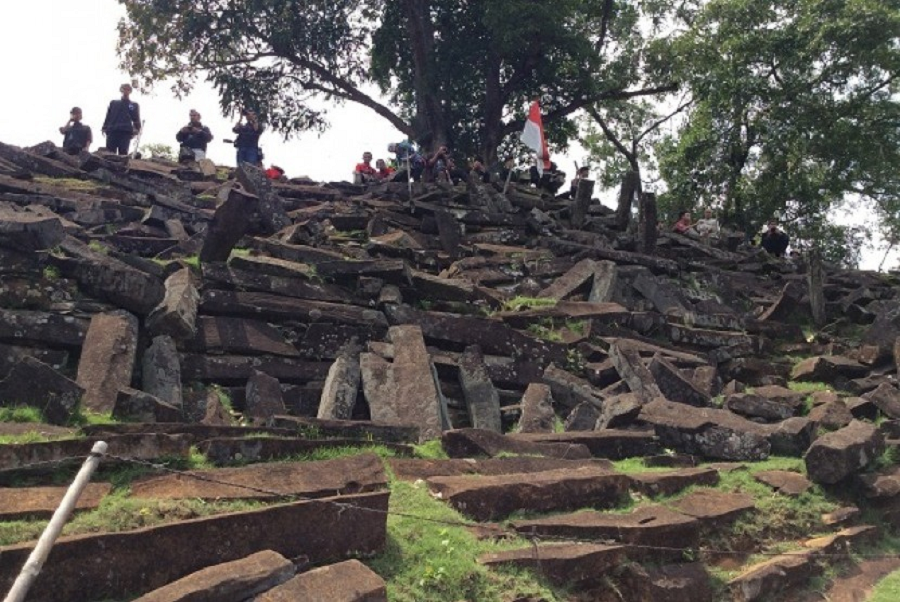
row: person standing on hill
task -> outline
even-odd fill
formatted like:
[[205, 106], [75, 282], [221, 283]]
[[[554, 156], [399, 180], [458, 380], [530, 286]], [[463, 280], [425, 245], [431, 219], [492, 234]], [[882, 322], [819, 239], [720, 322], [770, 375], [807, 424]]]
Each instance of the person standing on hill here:
[[60, 133], [64, 135], [63, 145], [63, 149], [67, 154], [74, 155], [78, 154], [83, 150], [88, 150], [93, 142], [91, 128], [81, 123], [82, 117], [82, 110], [78, 107], [73, 107], [70, 113], [70, 118], [66, 125], [59, 128]]
[[248, 109], [242, 109], [241, 114], [241, 118], [232, 130], [237, 136], [234, 145], [237, 150], [236, 162], [239, 167], [241, 163], [249, 163], [257, 167], [261, 162], [259, 144], [259, 138], [264, 129], [259, 122], [255, 111]]
[[183, 154], [188, 160], [194, 160], [198, 161], [206, 158], [206, 153], [207, 145], [213, 138], [209, 127], [203, 125], [201, 121], [201, 115], [197, 111], [192, 109], [189, 113], [189, 123], [176, 134], [176, 141], [180, 143], [182, 148], [189, 152], [179, 153], [179, 159], [181, 159]]
[[106, 147], [109, 152], [114, 152], [120, 155], [128, 155], [131, 138], [141, 130], [141, 121], [138, 103], [130, 101], [130, 95], [133, 90], [131, 85], [126, 83], [120, 87], [121, 99], [111, 101], [101, 131], [106, 137]]

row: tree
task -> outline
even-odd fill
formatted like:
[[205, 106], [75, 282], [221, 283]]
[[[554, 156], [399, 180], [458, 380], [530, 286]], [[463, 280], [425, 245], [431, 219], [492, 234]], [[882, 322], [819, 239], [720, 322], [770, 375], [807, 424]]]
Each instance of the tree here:
[[782, 214], [796, 238], [814, 242], [821, 235], [845, 236], [848, 232], [834, 233], [829, 219], [836, 204], [855, 199], [873, 202], [886, 214], [899, 204], [900, 192], [900, 106], [897, 99], [900, 63], [900, 0], [710, 0], [693, 17], [674, 43], [676, 76], [689, 88], [696, 101], [683, 128], [658, 147], [661, 173], [669, 188], [669, 203], [721, 205], [726, 219], [751, 232], [774, 214]]
[[[643, 42], [636, 25], [643, 9], [657, 3], [635, 0], [451, 0], [314, 0], [302, 3], [291, 0], [120, 0], [128, 13], [120, 25], [119, 51], [125, 68], [151, 84], [172, 78], [177, 92], [186, 92], [202, 75], [219, 90], [223, 110], [230, 111], [243, 104], [254, 104], [272, 128], [285, 134], [327, 127], [327, 112], [311, 101], [354, 102], [368, 107], [406, 135], [431, 147], [447, 142], [462, 153], [482, 153], [489, 162], [506, 135], [521, 129], [528, 100], [541, 99], [549, 134], [560, 144], [576, 131], [570, 118], [580, 109], [599, 100], [652, 94], [673, 87], [667, 80], [634, 86], [647, 80], [638, 70]], [[370, 92], [377, 84], [387, 101]]]

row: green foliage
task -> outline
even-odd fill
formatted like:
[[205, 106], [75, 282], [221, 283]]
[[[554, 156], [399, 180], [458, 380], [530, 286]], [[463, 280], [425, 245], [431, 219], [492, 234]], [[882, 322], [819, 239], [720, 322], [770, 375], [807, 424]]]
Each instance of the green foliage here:
[[53, 282], [57, 280], [61, 277], [61, 273], [56, 266], [47, 266], [42, 270], [42, 275], [45, 280]]
[[161, 159], [173, 162], [177, 162], [177, 155], [170, 145], [159, 143], [154, 143], [150, 144], [141, 145], [140, 152], [144, 157], [155, 159]]
[[73, 178], [57, 178], [48, 176], [36, 175], [33, 180], [38, 183], [45, 184], [58, 187], [77, 192], [88, 193], [95, 192], [102, 187], [95, 182], [90, 180], [84, 180]]
[[893, 217], [900, 202], [900, 131], [898, 127], [900, 76], [900, 0], [768, 0], [754, 3], [746, 0], [712, 0], [703, 3], [673, 44], [673, 71], [690, 90], [696, 100], [678, 132], [659, 145], [660, 169], [670, 192], [660, 205], [689, 208], [701, 204], [722, 207], [725, 222], [752, 233], [772, 216], [780, 216], [797, 249], [818, 245], [827, 259], [853, 265], [866, 232], [837, 226], [829, 219], [837, 205], [857, 199]]
[[91, 240], [88, 244], [88, 248], [97, 253], [105, 254], [109, 254], [109, 248], [105, 245], [97, 240]]
[[[404, 134], [428, 146], [447, 142], [464, 157], [483, 151], [489, 161], [506, 136], [521, 131], [524, 110], [532, 99], [541, 98], [548, 137], [560, 144], [577, 132], [569, 117], [590, 101], [653, 93], [652, 81], [665, 75], [654, 52], [647, 52], [639, 18], [655, 16], [663, 2], [609, 2], [605, 0], [557, 0], [551, 3], [526, 0], [488, 0], [437, 2], [398, 0], [314, 0], [301, 4], [287, 0], [247, 0], [239, 5], [227, 0], [148, 2], [144, 0], [119, 0], [127, 12], [119, 27], [119, 52], [125, 69], [140, 76], [145, 86], [172, 80], [176, 95], [187, 93], [201, 76], [218, 88], [222, 110], [232, 113], [244, 105], [256, 108], [269, 127], [286, 135], [306, 130], [321, 130], [328, 126], [328, 112], [312, 100], [319, 98], [334, 103], [354, 102], [369, 108]], [[389, 100], [383, 103], [367, 91], [374, 82]]]
[[40, 409], [30, 406], [4, 406], [0, 408], [0, 422], [31, 423], [39, 423], [44, 422], [43, 416]]
[[[529, 595], [551, 602], [565, 600], [565, 592], [550, 588], [529, 572], [524, 570], [488, 569], [475, 561], [480, 554], [529, 546], [528, 542], [521, 540], [499, 543], [478, 539], [463, 526], [444, 525], [391, 514], [388, 518], [388, 537], [384, 552], [365, 562], [387, 582], [389, 600], [400, 602], [457, 602], [461, 600], [497, 601]], [[443, 502], [432, 498], [426, 487], [394, 480], [391, 485], [390, 509], [394, 512], [408, 514], [433, 520], [470, 523]]]
[[435, 439], [413, 446], [415, 455], [416, 457], [424, 459], [448, 459], [449, 457], [443, 448], [440, 439]]
[[529, 309], [555, 307], [557, 303], [557, 299], [547, 298], [538, 298], [521, 296], [517, 296], [504, 302], [502, 308], [505, 311], [519, 311], [525, 309]]
[[181, 258], [181, 261], [197, 270], [201, 269], [199, 257], [198, 255], [192, 255]]

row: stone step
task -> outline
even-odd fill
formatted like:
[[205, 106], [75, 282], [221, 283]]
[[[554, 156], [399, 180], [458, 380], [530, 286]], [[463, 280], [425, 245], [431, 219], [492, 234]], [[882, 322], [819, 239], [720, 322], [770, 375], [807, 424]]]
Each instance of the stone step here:
[[434, 477], [427, 479], [428, 487], [436, 497], [445, 500], [464, 515], [479, 521], [498, 520], [518, 511], [531, 512], [550, 512], [571, 510], [584, 507], [607, 508], [616, 506], [626, 500], [629, 480], [626, 475], [615, 473], [603, 468], [584, 467], [575, 470], [565, 469], [526, 474], [513, 474], [493, 476], [468, 476]]
[[623, 562], [625, 558], [624, 546], [580, 543], [562, 543], [560, 544], [543, 544], [525, 548], [485, 554], [478, 558], [478, 562], [489, 567], [498, 566], [513, 566], [530, 569], [542, 575], [556, 585], [571, 584], [581, 586], [600, 581], [606, 573]]
[[296, 601], [335, 602], [387, 602], [388, 598], [384, 580], [365, 565], [354, 559], [314, 569], [298, 575], [255, 598], [254, 602], [292, 602]]
[[[29, 602], [90, 602], [100, 599], [120, 599], [152, 590], [160, 584], [170, 582], [212, 565], [239, 559], [260, 551], [271, 550], [291, 559], [305, 554], [313, 564], [341, 560], [351, 554], [373, 554], [383, 549], [386, 538], [386, 521], [389, 492], [377, 492], [270, 506], [256, 510], [202, 518], [124, 532], [69, 536], [60, 538], [29, 593]], [[32, 549], [33, 542], [0, 547], [0, 590], [8, 591]]]
[[696, 490], [686, 496], [673, 505], [673, 509], [683, 514], [696, 518], [706, 528], [713, 528], [734, 520], [745, 513], [755, 509], [754, 497], [748, 494], [724, 492], [705, 488]]
[[265, 550], [234, 561], [214, 565], [186, 576], [136, 599], [135, 602], [188, 602], [201, 599], [214, 600], [218, 602], [241, 602], [255, 595], [268, 590], [292, 578], [297, 570], [294, 564], [276, 552]]
[[[29, 518], [34, 519], [45, 519], [50, 518], [61, 502], [68, 488], [64, 487], [0, 487], [0, 520], [7, 521]], [[97, 508], [105, 496], [113, 489], [109, 483], [89, 483], [78, 499], [75, 507], [75, 511], [91, 510]]]
[[586, 459], [591, 457], [589, 450], [583, 445], [572, 443], [561, 443], [550, 441], [533, 441], [512, 435], [506, 435], [483, 429], [464, 428], [446, 431], [441, 436], [442, 447], [451, 458], [465, 458], [482, 456], [493, 457], [501, 453], [526, 454], [565, 459]]
[[647, 496], [672, 495], [688, 487], [701, 485], [712, 486], [717, 484], [719, 480], [719, 472], [712, 468], [687, 468], [679, 470], [660, 472], [648, 472], [629, 475], [632, 481], [632, 490]]
[[595, 431], [560, 433], [524, 433], [508, 435], [510, 439], [535, 443], [551, 443], [575, 445], [583, 445], [588, 448], [592, 456], [599, 458], [606, 458], [615, 460], [632, 457], [652, 455], [659, 452], [658, 440], [651, 430], [632, 430], [604, 429]]
[[528, 456], [484, 459], [443, 459], [439, 460], [404, 458], [388, 458], [387, 462], [397, 479], [409, 481], [441, 476], [486, 475], [491, 476], [511, 474], [533, 473], [559, 469], [571, 470], [586, 467], [597, 467], [611, 471], [614, 470], [612, 463], [602, 459], [592, 459], [574, 460]]
[[682, 555], [681, 548], [694, 548], [699, 544], [700, 522], [696, 519], [660, 505], [651, 505], [637, 507], [633, 512], [624, 514], [592, 511], [582, 511], [569, 514], [529, 520], [517, 520], [511, 522], [512, 528], [524, 535], [547, 536], [587, 540], [614, 542], [636, 546], [627, 549], [628, 557], [640, 559], [679, 559]]
[[767, 600], [772, 600], [779, 592], [806, 584], [819, 570], [809, 551], [800, 551], [786, 554], [752, 566], [747, 569], [740, 575], [729, 581], [728, 588], [735, 602], [751, 602]]
[[[196, 479], [180, 475], [166, 475], [141, 479], [131, 484], [131, 496], [139, 498], [164, 499], [179, 499], [196, 498], [205, 500], [228, 499], [264, 499], [278, 497], [260, 490], [276, 492], [284, 496], [295, 496], [301, 498], [317, 498], [382, 490], [387, 487], [387, 479], [381, 459], [376, 454], [362, 454], [355, 456], [331, 460], [289, 463], [275, 463], [244, 467], [190, 472]], [[201, 479], [208, 479], [235, 484], [231, 486]]]
[[354, 439], [332, 439], [312, 440], [276, 437], [250, 437], [248, 438], [216, 438], [203, 441], [198, 444], [199, 448], [213, 464], [222, 466], [234, 463], [263, 462], [288, 458], [322, 449], [345, 448], [364, 448], [377, 444], [388, 448], [402, 455], [413, 455], [413, 448], [407, 445]]
[[[108, 453], [113, 455], [144, 460], [151, 460], [163, 457], [181, 457], [185, 458], [189, 455], [192, 438], [187, 435], [144, 434], [104, 437], [94, 437], [34, 443], [12, 444], [0, 445], [0, 472], [25, 469], [34, 463], [60, 461], [66, 463], [77, 463], [86, 459], [95, 441], [104, 440], [109, 444]], [[47, 470], [47, 465], [43, 465], [35, 470]]]

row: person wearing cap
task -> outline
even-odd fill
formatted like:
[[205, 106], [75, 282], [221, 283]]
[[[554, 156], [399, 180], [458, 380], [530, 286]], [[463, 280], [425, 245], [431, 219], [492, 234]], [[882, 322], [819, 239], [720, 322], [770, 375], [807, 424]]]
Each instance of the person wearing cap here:
[[[186, 149], [190, 153], [184, 152], [188, 159], [198, 161], [206, 158], [206, 153], [207, 145], [213, 138], [210, 129], [202, 124], [201, 119], [201, 115], [197, 111], [192, 109], [189, 113], [189, 123], [176, 134], [176, 141], [181, 144], [182, 149]], [[179, 153], [179, 158], [181, 158], [182, 153]]]
[[70, 112], [70, 117], [66, 124], [59, 128], [60, 133], [64, 135], [63, 144], [63, 151], [71, 155], [77, 155], [83, 150], [88, 151], [93, 141], [91, 128], [81, 123], [82, 117], [82, 110], [78, 107], [73, 107]]
[[127, 83], [120, 86], [121, 98], [110, 102], [101, 131], [106, 137], [106, 147], [109, 152], [114, 152], [120, 155], [128, 155], [131, 138], [141, 130], [141, 121], [138, 103], [131, 101], [130, 96], [133, 87]]
[[[426, 166], [426, 162], [424, 158], [420, 153], [416, 151], [414, 145], [408, 141], [404, 141], [399, 143], [390, 143], [388, 146], [388, 152], [396, 154], [396, 163], [399, 171], [398, 176], [405, 173], [408, 162], [411, 174], [413, 181], [419, 181]], [[404, 176], [401, 181], [405, 181], [410, 176]]]

